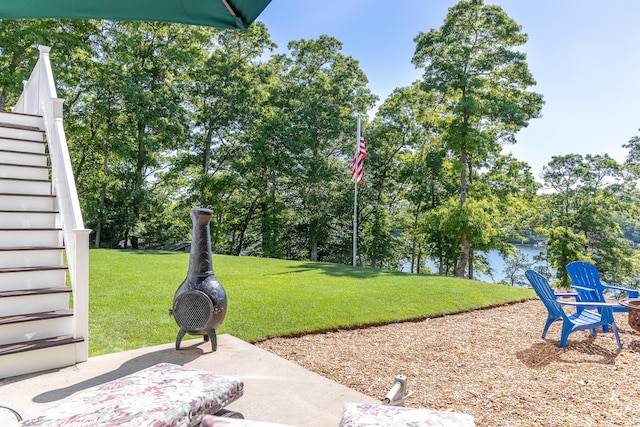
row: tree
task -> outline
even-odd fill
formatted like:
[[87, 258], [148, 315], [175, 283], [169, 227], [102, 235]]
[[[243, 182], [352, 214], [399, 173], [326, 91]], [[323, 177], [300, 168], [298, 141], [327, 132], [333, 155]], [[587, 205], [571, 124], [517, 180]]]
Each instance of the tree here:
[[301, 231], [306, 242], [309, 259], [313, 261], [319, 260], [321, 251], [327, 247], [335, 228], [336, 214], [344, 204], [336, 194], [345, 194], [347, 166], [353, 154], [356, 114], [364, 116], [366, 111], [373, 106], [376, 98], [366, 87], [367, 81], [366, 77], [354, 59], [341, 53], [342, 44], [334, 38], [324, 35], [317, 39], [293, 41], [289, 43], [290, 56], [276, 56], [273, 60], [281, 64], [282, 82], [277, 95], [276, 105], [280, 114], [289, 123], [285, 135], [296, 165], [291, 170], [292, 189], [296, 192], [298, 222], [291, 227]]
[[359, 194], [360, 220], [364, 226], [359, 240], [363, 250], [359, 252], [367, 258], [366, 262], [373, 267], [395, 268], [405, 256], [401, 242], [409, 236], [412, 224], [402, 225], [402, 208], [407, 204], [403, 199], [407, 191], [407, 184], [411, 177], [404, 164], [421, 144], [426, 133], [418, 120], [429, 105], [427, 96], [417, 84], [409, 87], [396, 89], [378, 109], [375, 119], [367, 131], [366, 139], [367, 143], [366, 178], [360, 186]]
[[595, 263], [606, 280], [617, 282], [627, 280], [633, 275], [634, 269], [630, 242], [624, 239], [619, 225], [615, 219], [617, 215], [624, 215], [630, 206], [626, 196], [630, 188], [623, 178], [621, 166], [607, 155], [585, 155], [571, 154], [563, 156], [555, 156], [543, 169], [542, 175], [546, 187], [554, 191], [543, 197], [542, 224], [538, 230], [548, 237], [546, 255], [550, 263], [557, 271], [561, 286], [568, 287], [568, 278], [564, 267], [570, 262], [577, 260], [583, 260]]
[[[246, 253], [250, 242], [249, 231], [252, 223], [266, 199], [266, 181], [272, 176], [265, 168], [268, 162], [254, 152], [259, 146], [265, 149], [265, 155], [271, 151], [264, 144], [262, 128], [271, 109], [268, 90], [274, 72], [262, 59], [268, 51], [275, 47], [264, 25], [256, 22], [246, 32], [212, 30], [194, 57], [188, 71], [189, 83], [188, 99], [193, 112], [189, 138], [173, 159], [170, 177], [180, 177], [186, 183], [184, 204], [210, 207], [214, 212], [212, 245], [216, 251], [235, 254]], [[225, 235], [230, 235], [231, 239], [221, 239]]]
[[[527, 66], [525, 54], [513, 49], [526, 43], [527, 36], [521, 31], [521, 27], [498, 6], [485, 6], [482, 0], [463, 0], [450, 8], [443, 26], [439, 29], [420, 34], [415, 38], [416, 48], [412, 62], [418, 67], [424, 68], [423, 80], [424, 90], [435, 92], [439, 98], [438, 103], [441, 107], [442, 119], [437, 125], [446, 148], [455, 155], [455, 167], [459, 174], [458, 201], [460, 205], [459, 212], [468, 211], [465, 207], [469, 198], [477, 197], [472, 194], [469, 184], [488, 156], [500, 152], [502, 143], [515, 143], [514, 134], [540, 113], [542, 96], [527, 89], [536, 83]], [[470, 230], [459, 226], [456, 231], [460, 238], [460, 255], [455, 274], [461, 278], [469, 269], [469, 277], [473, 278], [472, 249], [469, 238]]]
[[411, 263], [411, 271], [419, 273], [423, 267], [426, 258], [434, 259], [438, 268], [438, 274], [447, 275], [453, 273], [457, 256], [455, 234], [451, 234], [446, 224], [447, 208], [443, 206], [456, 195], [456, 180], [451, 162], [439, 138], [431, 134], [426, 128], [420, 136], [420, 142], [409, 152], [403, 155], [400, 179], [404, 184], [403, 200], [406, 204], [404, 211], [405, 232], [407, 233]]
[[537, 218], [538, 207], [536, 203], [537, 197], [536, 193], [541, 186], [535, 181], [529, 165], [516, 159], [511, 155], [491, 156], [486, 172], [479, 176], [475, 183], [479, 188], [476, 193], [485, 192], [488, 197], [495, 197], [496, 215], [500, 224], [499, 232], [492, 240], [491, 246], [485, 249], [497, 249], [505, 257], [515, 249], [507, 242], [523, 242], [531, 235], [535, 226], [534, 218]]
[[513, 253], [512, 253], [505, 258], [505, 266], [503, 271], [507, 276], [508, 281], [511, 286], [522, 285], [526, 284], [527, 282], [522, 271], [530, 268], [533, 264], [527, 255], [519, 250]]
[[635, 135], [625, 144], [623, 144], [623, 147], [629, 149], [625, 163], [625, 166], [628, 171], [633, 174], [636, 178], [640, 177], [640, 136]]
[[[637, 244], [640, 243], [640, 223], [637, 218], [640, 216], [640, 194], [637, 185], [628, 185], [626, 193], [630, 209], [624, 211], [625, 215], [621, 214], [616, 219], [622, 228], [626, 238], [633, 241]], [[626, 180], [630, 183], [636, 183], [640, 177], [640, 136], [633, 136], [623, 147], [629, 150], [625, 161], [623, 165], [623, 171]]]
[[202, 29], [192, 26], [174, 24], [143, 22], [114, 23], [108, 29], [106, 36], [110, 43], [105, 46], [105, 61], [111, 65], [119, 79], [117, 86], [119, 105], [125, 117], [114, 142], [122, 149], [122, 162], [117, 173], [125, 199], [118, 205], [123, 223], [120, 224], [125, 245], [132, 234], [140, 233], [140, 218], [151, 205], [152, 180], [155, 173], [165, 167], [165, 151], [180, 148], [186, 139], [188, 112], [185, 104], [184, 75], [199, 47], [196, 41], [200, 40]]

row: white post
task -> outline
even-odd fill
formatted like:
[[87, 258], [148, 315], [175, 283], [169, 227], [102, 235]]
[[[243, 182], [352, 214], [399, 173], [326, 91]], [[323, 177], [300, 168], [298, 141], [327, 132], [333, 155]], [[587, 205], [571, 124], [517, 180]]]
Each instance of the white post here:
[[91, 230], [85, 229], [77, 229], [73, 231], [75, 250], [74, 257], [75, 255], [75, 287], [73, 290], [75, 326], [74, 338], [84, 338], [82, 342], [76, 344], [76, 362], [88, 361], [89, 331], [88, 327], [89, 321], [89, 238]]

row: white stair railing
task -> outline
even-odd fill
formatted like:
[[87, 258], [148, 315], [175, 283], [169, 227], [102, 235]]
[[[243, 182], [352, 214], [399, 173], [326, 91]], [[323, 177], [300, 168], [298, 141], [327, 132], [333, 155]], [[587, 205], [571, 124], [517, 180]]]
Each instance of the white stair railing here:
[[89, 230], [85, 229], [81, 212], [63, 124], [63, 100], [57, 97], [54, 79], [49, 58], [50, 47], [39, 46], [39, 58], [28, 81], [24, 82], [24, 89], [13, 111], [20, 113], [39, 115], [43, 116], [51, 161], [53, 189], [58, 201], [70, 279], [72, 285], [75, 323], [75, 337], [84, 339], [83, 343], [76, 346], [76, 361], [88, 360], [88, 292]]

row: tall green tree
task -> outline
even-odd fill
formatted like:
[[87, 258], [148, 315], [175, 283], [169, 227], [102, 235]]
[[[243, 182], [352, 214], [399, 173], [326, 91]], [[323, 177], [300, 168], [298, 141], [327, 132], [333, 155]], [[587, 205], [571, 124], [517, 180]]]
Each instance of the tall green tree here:
[[[482, 0], [462, 0], [450, 9], [442, 27], [417, 35], [415, 53], [412, 61], [416, 66], [424, 69], [423, 82], [425, 90], [435, 92], [439, 97], [438, 103], [442, 109], [442, 119], [438, 126], [444, 144], [454, 156], [455, 167], [459, 174], [458, 211], [465, 218], [482, 217], [480, 212], [471, 212], [472, 207], [482, 209], [483, 204], [470, 190], [470, 183], [489, 155], [500, 153], [502, 143], [515, 143], [514, 134], [539, 114], [542, 104], [542, 96], [527, 89], [536, 83], [527, 66], [525, 54], [514, 49], [526, 43], [527, 37], [520, 26], [498, 6], [485, 5]], [[460, 254], [455, 275], [462, 277], [469, 270], [469, 277], [473, 278], [472, 251], [470, 235], [475, 224], [468, 221], [461, 221], [455, 232], [460, 241]], [[468, 206], [469, 200], [476, 198], [475, 202]]]
[[[245, 253], [249, 240], [248, 231], [257, 214], [263, 194], [262, 187], [268, 174], [261, 175], [264, 164], [255, 168], [248, 165], [259, 159], [252, 155], [252, 144], [256, 143], [260, 131], [259, 127], [270, 108], [268, 87], [273, 73], [263, 59], [274, 46], [264, 24], [256, 23], [244, 32], [211, 30], [206, 39], [193, 57], [188, 73], [188, 101], [192, 112], [189, 135], [183, 148], [178, 151], [172, 161], [171, 173], [166, 178], [180, 177], [184, 186], [184, 204], [205, 206], [214, 210], [212, 245], [217, 251], [236, 254]], [[232, 236], [229, 240], [222, 239], [223, 235]]]
[[631, 244], [624, 237], [615, 217], [625, 214], [630, 207], [626, 194], [630, 189], [623, 177], [621, 165], [607, 155], [585, 155], [572, 154], [563, 156], [556, 156], [544, 167], [542, 176], [545, 184], [552, 192], [544, 196], [542, 219], [544, 225], [539, 228], [540, 233], [548, 237], [546, 255], [549, 262], [557, 271], [561, 286], [568, 286], [568, 278], [564, 267], [570, 262], [577, 260], [586, 260], [596, 264], [606, 280], [618, 282], [628, 280], [634, 273]]
[[[484, 252], [493, 249], [499, 251], [503, 258], [508, 259], [518, 256], [518, 250], [510, 242], [525, 241], [532, 233], [536, 225], [533, 221], [536, 216], [537, 206], [536, 202], [537, 198], [536, 194], [541, 185], [535, 181], [529, 165], [516, 159], [511, 155], [499, 155], [490, 157], [486, 171], [480, 175], [474, 184], [477, 188], [476, 194], [485, 194], [485, 200], [493, 200], [492, 204], [495, 209], [491, 213], [491, 219], [498, 225], [494, 227], [488, 227], [484, 237], [489, 242], [483, 246], [475, 246]], [[485, 264], [480, 266], [486, 273], [491, 274], [490, 267], [486, 259], [481, 259]]]
[[333, 233], [340, 232], [335, 229], [336, 211], [342, 210], [334, 203], [343, 199], [334, 197], [342, 191], [348, 171], [346, 166], [353, 155], [357, 113], [364, 117], [367, 110], [372, 107], [376, 97], [366, 88], [367, 78], [354, 59], [341, 53], [342, 44], [334, 38], [323, 35], [317, 39], [293, 41], [289, 43], [289, 56], [279, 56], [274, 59], [282, 64], [282, 85], [280, 91], [278, 108], [289, 123], [286, 137], [293, 140], [291, 146], [296, 148], [292, 153], [295, 157], [296, 167], [292, 168], [292, 178], [299, 203], [298, 207], [299, 223], [294, 227], [301, 231], [306, 242], [309, 259], [316, 261], [320, 259], [320, 254], [327, 246]]
[[[424, 157], [420, 156], [422, 147], [426, 145], [431, 135], [430, 130], [424, 126], [425, 117], [432, 113], [433, 97], [421, 89], [420, 85], [415, 84], [411, 86], [395, 89], [379, 108], [366, 136], [367, 143], [366, 178], [360, 188], [359, 194], [361, 213], [359, 221], [364, 227], [359, 238], [367, 262], [372, 266], [394, 268], [407, 258], [412, 261], [412, 272], [419, 262], [416, 258], [420, 250], [418, 233], [416, 224], [421, 216], [424, 205], [423, 198], [429, 198], [425, 193], [429, 187], [424, 184], [431, 179], [440, 180], [428, 172], [421, 161], [431, 162], [432, 155]], [[415, 195], [416, 206], [409, 204], [407, 198]]]
[[619, 222], [623, 228], [626, 237], [636, 243], [640, 243], [640, 222], [637, 217], [640, 217], [640, 192], [637, 185], [633, 185], [640, 179], [640, 136], [635, 135], [631, 138], [623, 147], [628, 149], [628, 153], [623, 166], [623, 170], [627, 181], [632, 184], [628, 186], [628, 190], [626, 194], [628, 198], [630, 209], [626, 211], [627, 215], [619, 217]]
[[359, 187], [359, 224], [365, 225], [359, 235], [359, 243], [363, 248], [357, 252], [365, 256], [369, 265], [373, 267], [392, 267], [401, 257], [398, 252], [399, 231], [396, 218], [399, 212], [402, 189], [399, 180], [399, 174], [402, 163], [402, 154], [412, 146], [416, 128], [415, 121], [410, 114], [404, 114], [403, 105], [411, 109], [411, 89], [397, 89], [378, 110], [375, 121], [367, 129], [366, 142], [367, 146], [366, 171], [366, 178]]
[[130, 235], [139, 233], [139, 221], [149, 204], [151, 191], [150, 180], [156, 172], [164, 166], [163, 156], [166, 150], [179, 148], [186, 138], [188, 111], [185, 107], [183, 76], [199, 46], [194, 41], [200, 40], [200, 27], [174, 24], [143, 22], [113, 23], [105, 36], [112, 42], [106, 52], [106, 61], [113, 64], [113, 69], [120, 70], [118, 90], [120, 105], [126, 117], [126, 126], [121, 128], [117, 136], [119, 145], [123, 148], [126, 161], [118, 173], [126, 198], [121, 205], [123, 238], [128, 241]]

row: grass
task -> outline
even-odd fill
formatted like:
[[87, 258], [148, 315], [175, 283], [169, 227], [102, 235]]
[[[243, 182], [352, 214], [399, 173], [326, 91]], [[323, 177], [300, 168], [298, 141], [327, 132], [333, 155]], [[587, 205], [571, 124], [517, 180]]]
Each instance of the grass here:
[[[438, 276], [421, 276], [391, 271], [335, 264], [214, 255], [213, 263], [216, 276], [225, 289], [228, 299], [227, 315], [218, 333], [227, 333], [251, 342], [271, 337], [424, 318], [465, 311], [533, 298], [532, 290]], [[179, 328], [169, 313], [175, 291], [186, 277], [189, 253], [119, 250], [90, 250], [90, 331], [89, 350], [91, 356], [173, 342]]]

